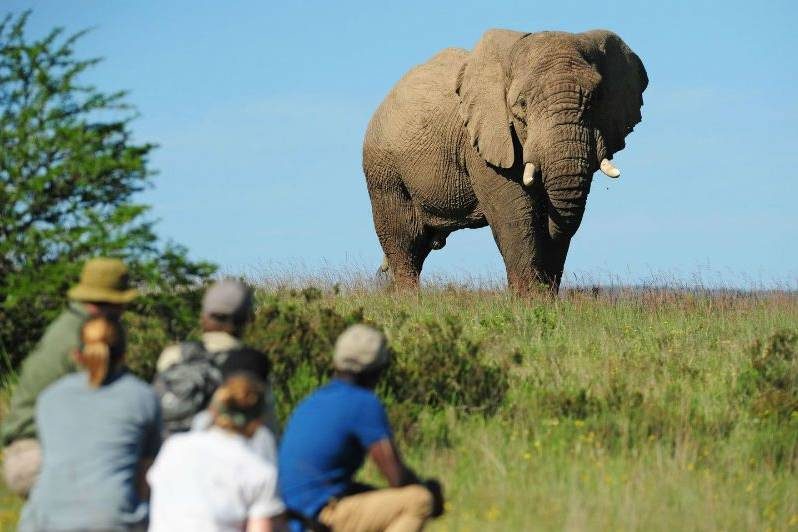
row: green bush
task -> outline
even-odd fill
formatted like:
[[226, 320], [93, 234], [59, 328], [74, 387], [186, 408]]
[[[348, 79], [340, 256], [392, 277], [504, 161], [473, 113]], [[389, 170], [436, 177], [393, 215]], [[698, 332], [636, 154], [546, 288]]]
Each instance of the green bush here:
[[273, 376], [279, 416], [285, 420], [299, 400], [328, 379], [331, 373], [331, 355], [336, 338], [349, 325], [363, 321], [362, 311], [356, 311], [343, 316], [323, 304], [320, 290], [313, 288], [308, 288], [299, 293], [293, 292], [270, 294], [257, 307], [254, 321], [248, 330], [247, 343], [265, 352], [273, 365]]
[[[409, 434], [423, 410], [434, 412], [450, 407], [460, 412], [493, 414], [502, 403], [508, 388], [508, 373], [504, 367], [485, 361], [480, 352], [479, 344], [464, 335], [462, 323], [452, 315], [439, 320], [425, 319], [414, 323], [405, 316], [400, 319], [398, 330], [387, 330], [389, 337], [399, 337], [392, 340], [393, 361], [376, 391], [385, 401], [399, 433]], [[329, 306], [320, 290], [310, 287], [299, 292], [291, 291], [268, 294], [260, 303], [246, 339], [249, 344], [266, 352], [272, 363], [279, 417], [284, 420], [303, 397], [328, 380], [332, 372], [331, 362], [335, 339], [350, 324], [365, 322], [362, 309], [356, 309], [343, 315]]]
[[748, 349], [751, 366], [740, 377], [740, 388], [743, 394], [749, 398], [752, 413], [757, 417], [775, 417], [780, 420], [788, 420], [798, 415], [798, 333], [791, 330], [780, 330], [773, 333], [765, 340], [757, 339]]
[[406, 403], [432, 409], [452, 406], [465, 412], [493, 414], [503, 402], [508, 388], [508, 373], [506, 368], [485, 360], [480, 351], [480, 345], [464, 334], [461, 319], [452, 315], [446, 315], [439, 319], [427, 318], [415, 323], [405, 322], [402, 342], [394, 345], [394, 360], [378, 390], [394, 403]]

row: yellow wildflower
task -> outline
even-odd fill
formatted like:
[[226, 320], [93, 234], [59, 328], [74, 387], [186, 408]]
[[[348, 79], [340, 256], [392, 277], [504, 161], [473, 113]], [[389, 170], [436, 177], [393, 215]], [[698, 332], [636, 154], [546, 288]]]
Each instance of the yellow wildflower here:
[[491, 505], [489, 509], [487, 510], [485, 514], [485, 518], [489, 521], [495, 521], [498, 519], [499, 515], [499, 510], [495, 504]]

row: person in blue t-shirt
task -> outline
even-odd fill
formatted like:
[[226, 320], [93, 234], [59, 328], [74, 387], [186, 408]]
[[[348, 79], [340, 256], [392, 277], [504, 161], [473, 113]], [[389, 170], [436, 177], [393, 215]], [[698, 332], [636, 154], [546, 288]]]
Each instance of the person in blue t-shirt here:
[[[279, 488], [289, 512], [303, 517], [307, 526], [312, 526], [314, 521], [334, 530], [407, 532], [420, 530], [428, 519], [441, 514], [443, 505], [440, 485], [434, 480], [423, 483], [403, 462], [396, 447], [384, 407], [373, 391], [389, 361], [387, 342], [382, 333], [366, 325], [353, 325], [337, 339], [333, 360], [335, 374], [331, 382], [317, 390], [299, 404], [289, 419], [279, 450]], [[367, 455], [372, 459], [387, 481], [391, 488], [375, 489], [353, 482], [353, 476], [362, 465]], [[293, 521], [294, 530], [301, 529], [300, 522]]]

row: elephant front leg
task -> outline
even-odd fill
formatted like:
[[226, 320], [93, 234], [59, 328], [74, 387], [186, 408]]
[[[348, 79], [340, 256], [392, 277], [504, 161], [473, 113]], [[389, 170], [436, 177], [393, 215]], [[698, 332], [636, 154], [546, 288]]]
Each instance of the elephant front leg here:
[[486, 179], [474, 179], [474, 188], [505, 264], [509, 288], [520, 295], [529, 295], [539, 292], [541, 288], [547, 289], [550, 285], [545, 257], [547, 236], [545, 203], [536, 195], [527, 191], [519, 182], [511, 180], [492, 171]]
[[419, 278], [423, 263], [432, 248], [429, 236], [425, 233], [423, 225], [408, 193], [398, 178], [384, 178], [367, 182], [372, 203], [372, 211], [376, 232], [384, 252], [383, 262], [378, 271], [378, 276], [389, 281], [396, 288], [418, 288]]

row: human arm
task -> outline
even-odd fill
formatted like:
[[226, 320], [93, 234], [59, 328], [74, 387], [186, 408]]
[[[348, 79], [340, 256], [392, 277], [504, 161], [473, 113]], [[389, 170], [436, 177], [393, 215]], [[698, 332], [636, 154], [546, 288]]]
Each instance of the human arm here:
[[140, 500], [147, 501], [150, 497], [150, 487], [147, 480], [147, 474], [154, 461], [152, 458], [147, 458], [140, 460], [136, 477], [137, 489]]
[[41, 392], [51, 384], [66, 375], [77, 370], [71, 355], [78, 345], [79, 333], [83, 317], [71, 309], [62, 314], [47, 330], [32, 352], [23, 362], [16, 385], [13, 390], [8, 410], [2, 424], [2, 434], [3, 446], [19, 439], [36, 438], [36, 431], [34, 412], [36, 401]]
[[385, 478], [391, 487], [398, 487], [420, 482], [417, 475], [402, 461], [398, 450], [393, 442], [390, 438], [384, 438], [372, 444], [369, 448], [369, 456]]
[[287, 526], [287, 522], [284, 515], [283, 514], [270, 518], [266, 517], [249, 518], [247, 523], [246, 532], [283, 532], [288, 530]]
[[264, 393], [264, 406], [263, 423], [271, 432], [275, 439], [278, 439], [280, 435], [279, 424], [276, 412], [276, 402], [273, 390], [273, 382], [271, 377], [269, 377]]
[[161, 448], [162, 442], [162, 424], [160, 404], [153, 393], [148, 399], [149, 405], [149, 422], [146, 426], [143, 436], [142, 452], [137, 473], [137, 486], [140, 498], [145, 501], [150, 499], [150, 486], [147, 479], [149, 471], [155, 460]]

